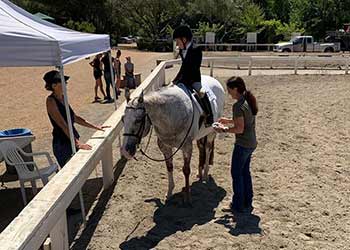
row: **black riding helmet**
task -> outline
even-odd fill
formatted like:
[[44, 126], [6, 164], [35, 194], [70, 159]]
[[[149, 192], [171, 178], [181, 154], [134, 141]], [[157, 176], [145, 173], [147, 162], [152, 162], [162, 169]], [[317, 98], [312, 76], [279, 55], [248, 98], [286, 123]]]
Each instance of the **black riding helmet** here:
[[173, 39], [175, 40], [177, 38], [186, 38], [187, 40], [191, 40], [193, 36], [192, 33], [192, 32], [188, 26], [182, 25], [178, 27], [174, 30], [173, 35]]

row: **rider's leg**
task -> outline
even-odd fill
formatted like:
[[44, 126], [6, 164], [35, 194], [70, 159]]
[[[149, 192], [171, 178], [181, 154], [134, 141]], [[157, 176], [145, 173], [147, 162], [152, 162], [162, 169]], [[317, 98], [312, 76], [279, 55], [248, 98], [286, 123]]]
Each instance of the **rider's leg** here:
[[200, 98], [200, 103], [203, 109], [203, 110], [207, 116], [206, 123], [207, 125], [211, 125], [214, 121], [213, 120], [213, 114], [211, 108], [210, 102], [205, 90], [200, 82], [196, 82], [192, 84], [193, 90], [194, 88]]
[[205, 94], [206, 93], [204, 88], [202, 86], [201, 82], [196, 82], [192, 84], [193, 89], [195, 90], [200, 98], [203, 98]]
[[207, 125], [209, 125], [213, 124], [214, 120], [212, 111], [209, 99], [207, 94], [205, 92], [204, 97], [201, 98], [202, 106], [204, 110], [207, 115], [206, 122]]

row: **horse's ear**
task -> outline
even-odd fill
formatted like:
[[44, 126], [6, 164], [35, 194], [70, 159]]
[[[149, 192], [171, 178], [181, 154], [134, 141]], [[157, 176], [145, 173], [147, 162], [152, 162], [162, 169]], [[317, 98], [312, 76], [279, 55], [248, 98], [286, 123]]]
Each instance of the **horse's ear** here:
[[142, 91], [139, 97], [138, 96], [138, 101], [139, 103], [143, 103], [144, 99], [144, 92], [142, 89]]

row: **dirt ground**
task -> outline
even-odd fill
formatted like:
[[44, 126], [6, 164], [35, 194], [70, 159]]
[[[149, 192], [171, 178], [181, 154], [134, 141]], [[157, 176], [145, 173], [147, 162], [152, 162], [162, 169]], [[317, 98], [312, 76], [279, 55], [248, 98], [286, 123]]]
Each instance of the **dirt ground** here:
[[[230, 161], [234, 136], [228, 135], [216, 140], [214, 164], [210, 171], [211, 177], [209, 183], [199, 183], [196, 178], [199, 151], [194, 147], [191, 176], [193, 207], [183, 206], [180, 193], [184, 183], [181, 154], [176, 155], [174, 175], [176, 186], [174, 199], [165, 204], [164, 199], [167, 187], [167, 177], [165, 165], [147, 160], [139, 154], [124, 167], [117, 168], [118, 179], [113, 187], [95, 198], [95, 203], [90, 209], [87, 227], [76, 238], [71, 249], [195, 249], [330, 249], [350, 249], [350, 169], [350, 118], [350, 93], [349, 76], [342, 75], [264, 76], [243, 76], [249, 87], [257, 97], [260, 110], [257, 119], [258, 148], [254, 154], [251, 167], [254, 190], [254, 215], [235, 218], [229, 213], [221, 211], [229, 204], [232, 195], [230, 171]], [[44, 105], [47, 93], [43, 88], [42, 75], [47, 69], [5, 69], [0, 69], [1, 105], [0, 119], [1, 123], [0, 129], [25, 126], [32, 129], [37, 138], [33, 145], [35, 149], [51, 151], [51, 132]], [[103, 122], [113, 110], [113, 105], [91, 104], [93, 93], [93, 80], [87, 60], [67, 67], [67, 74], [72, 76], [69, 87], [72, 106], [80, 113], [95, 122]], [[155, 64], [149, 65], [161, 56], [157, 54], [128, 51], [122, 56], [130, 53], [143, 75], [150, 71]], [[223, 82], [234, 72], [225, 70], [215, 70], [214, 75]], [[154, 156], [161, 156], [153, 138], [147, 152]], [[232, 101], [227, 95], [224, 115], [231, 116]], [[78, 128], [86, 139], [93, 132]], [[4, 198], [6, 189], [2, 189], [0, 200]], [[94, 188], [95, 183], [91, 181], [90, 190]], [[21, 199], [18, 191], [14, 199]], [[1, 211], [6, 210], [6, 205], [1, 205]], [[203, 69], [203, 73], [208, 73], [208, 69]]]
[[[349, 249], [350, 240], [350, 186], [349, 155], [350, 135], [350, 112], [348, 108], [350, 101], [350, 88], [348, 76], [308, 76], [256, 76], [244, 77], [249, 87], [255, 94], [258, 100], [260, 109], [257, 119], [257, 131], [259, 144], [253, 158], [251, 167], [255, 195], [253, 215], [233, 218], [231, 214], [221, 210], [229, 204], [232, 193], [229, 168], [233, 141], [233, 136], [227, 135], [222, 139], [216, 139], [215, 160], [211, 172], [211, 180], [207, 183], [199, 183], [196, 178], [198, 159], [197, 149], [193, 155], [191, 176], [192, 184], [193, 207], [187, 207], [182, 205], [179, 193], [184, 184], [181, 156], [176, 155], [175, 168], [176, 196], [169, 204], [164, 202], [167, 185], [166, 169], [164, 164], [152, 162], [139, 155], [137, 160], [128, 162], [113, 191], [110, 191], [110, 199], [94, 209], [89, 223], [82, 236], [74, 242], [72, 249], [246, 249]], [[153, 142], [148, 150], [149, 155], [160, 156], [153, 137]], [[225, 110], [225, 115], [230, 116], [232, 100], [227, 96]]]

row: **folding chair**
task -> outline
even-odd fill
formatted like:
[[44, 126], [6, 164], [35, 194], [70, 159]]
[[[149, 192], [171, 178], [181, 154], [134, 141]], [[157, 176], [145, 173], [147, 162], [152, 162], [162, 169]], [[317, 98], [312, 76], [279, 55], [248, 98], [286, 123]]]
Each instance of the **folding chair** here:
[[[0, 143], [0, 150], [7, 164], [15, 167], [19, 178], [21, 190], [24, 206], [26, 206], [27, 202], [24, 185], [24, 183], [30, 181], [31, 183], [33, 193], [35, 196], [37, 192], [36, 181], [37, 179], [41, 179], [43, 186], [47, 184], [49, 179], [47, 178], [55, 172], [58, 172], [58, 164], [54, 163], [50, 156], [48, 152], [44, 152], [28, 153], [24, 152], [16, 143], [12, 141], [7, 140]], [[44, 168], [39, 169], [34, 161], [26, 162], [23, 160], [22, 156], [46, 156], [48, 162], [48, 166]], [[27, 166], [34, 166], [34, 170], [30, 170]]]

